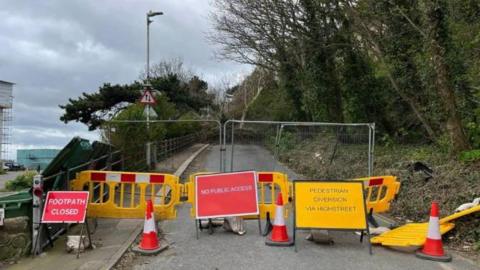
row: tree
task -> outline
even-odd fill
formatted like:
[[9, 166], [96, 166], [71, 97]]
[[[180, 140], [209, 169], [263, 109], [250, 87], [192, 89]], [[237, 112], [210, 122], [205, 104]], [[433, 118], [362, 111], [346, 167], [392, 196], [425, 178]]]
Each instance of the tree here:
[[463, 128], [462, 120], [458, 111], [455, 92], [453, 87], [452, 76], [447, 58], [447, 50], [450, 49], [449, 33], [447, 28], [446, 9], [446, 2], [442, 0], [436, 0], [432, 1], [424, 1], [426, 11], [425, 18], [428, 34], [427, 38], [429, 42], [428, 47], [431, 55], [431, 59], [435, 73], [435, 83], [439, 95], [443, 103], [443, 107], [447, 118], [446, 125], [446, 129], [450, 137], [450, 141], [452, 142], [454, 151], [458, 152], [469, 149], [470, 145]]
[[109, 119], [113, 117], [121, 111], [128, 107], [128, 105], [136, 102], [140, 98], [142, 86], [139, 82], [135, 81], [134, 83], [127, 85], [112, 85], [108, 83], [103, 84], [96, 93], [82, 93], [82, 95], [76, 99], [70, 98], [68, 103], [64, 105], [60, 105], [58, 106], [66, 111], [59, 119], [65, 123], [72, 121], [80, 122], [86, 124], [90, 130], [95, 130], [102, 124], [105, 119]]
[[[86, 124], [90, 130], [95, 130], [106, 120], [112, 119], [121, 112], [138, 102], [141, 96], [143, 87], [142, 83], [135, 81], [133, 83], [122, 85], [114, 85], [106, 83], [98, 89], [98, 92], [90, 93], [84, 93], [76, 99], [71, 98], [67, 104], [59, 106], [66, 111], [59, 119], [65, 123], [76, 121]], [[167, 118], [174, 118], [191, 111], [199, 113], [201, 109], [209, 106], [215, 109], [214, 98], [213, 94], [208, 93], [208, 84], [197, 76], [188, 77], [181, 67], [178, 67], [178, 62], [173, 63], [177, 68], [164, 68], [171, 64], [162, 62], [156, 66], [160, 71], [154, 68], [152, 73], [160, 76], [151, 77], [150, 82], [153, 88], [158, 90], [157, 95], [165, 95], [167, 101], [174, 104], [175, 109], [175, 113]], [[164, 110], [160, 106], [157, 110]], [[156, 112], [162, 115], [161, 111]]]
[[[216, 11], [211, 15], [216, 32], [209, 36], [212, 41], [221, 45], [220, 57], [251, 64], [273, 72], [277, 92], [286, 94], [287, 104], [292, 104], [293, 120], [336, 121], [376, 121], [381, 130], [402, 140], [439, 142], [447, 133], [455, 153], [469, 148], [469, 139], [465, 131], [466, 122], [470, 139], [480, 141], [480, 126], [478, 109], [480, 90], [478, 46], [480, 40], [479, 29], [480, 2], [473, 0], [459, 0], [454, 2], [417, 0], [319, 0], [279, 1], [215, 0]], [[251, 110], [259, 111], [254, 105]]]

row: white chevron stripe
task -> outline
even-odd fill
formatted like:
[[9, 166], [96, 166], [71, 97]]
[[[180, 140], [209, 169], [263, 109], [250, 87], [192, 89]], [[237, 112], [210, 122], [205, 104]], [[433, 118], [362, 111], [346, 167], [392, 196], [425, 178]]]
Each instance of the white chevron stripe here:
[[121, 180], [121, 174], [119, 173], [107, 173], [106, 176], [106, 181], [109, 182], [120, 182]]
[[150, 181], [150, 175], [146, 174], [136, 174], [135, 182], [138, 183], [149, 183]]

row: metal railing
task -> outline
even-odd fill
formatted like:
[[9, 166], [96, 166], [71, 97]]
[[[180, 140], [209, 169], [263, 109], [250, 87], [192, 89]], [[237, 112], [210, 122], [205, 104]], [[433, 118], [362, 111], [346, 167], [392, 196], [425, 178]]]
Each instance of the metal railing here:
[[[142, 149], [143, 153], [143, 157], [139, 156], [132, 160], [132, 161], [140, 165], [143, 161], [145, 165], [143, 168], [150, 169], [154, 161], [160, 161], [172, 155], [170, 154], [177, 152], [182, 149], [195, 143], [195, 139], [204, 138], [202, 139], [209, 140], [218, 134], [219, 156], [219, 171], [222, 171], [222, 166], [223, 154], [221, 144], [222, 146], [222, 126], [221, 122], [217, 120], [199, 119], [179, 119], [175, 120], [151, 120], [147, 122], [152, 129], [155, 124], [166, 123], [172, 124], [179, 123], [194, 123], [213, 124], [207, 129], [200, 132], [192, 133], [201, 135], [193, 135], [191, 134], [165, 140], [154, 142], [145, 142], [145, 144], [149, 143], [154, 145], [153, 150], [147, 153], [146, 149]], [[147, 121], [143, 120], [115, 120], [105, 123], [112, 128], [112, 125], [123, 125], [127, 124], [138, 125], [146, 125]], [[128, 150], [123, 148], [124, 152], [128, 152]]]
[[202, 133], [197, 132], [182, 136], [168, 139], [155, 142], [153, 144], [155, 150], [153, 154], [152, 152], [154, 162], [162, 161], [170, 157], [174, 154], [196, 143], [197, 142], [202, 141]]

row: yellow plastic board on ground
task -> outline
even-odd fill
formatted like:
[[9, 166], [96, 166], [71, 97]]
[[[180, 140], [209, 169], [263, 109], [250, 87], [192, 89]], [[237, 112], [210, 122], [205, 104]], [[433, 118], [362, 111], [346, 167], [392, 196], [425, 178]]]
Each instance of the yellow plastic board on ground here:
[[363, 181], [294, 181], [295, 227], [298, 229], [311, 229], [315, 228], [319, 229], [358, 230], [367, 230], [367, 223], [365, 207]]

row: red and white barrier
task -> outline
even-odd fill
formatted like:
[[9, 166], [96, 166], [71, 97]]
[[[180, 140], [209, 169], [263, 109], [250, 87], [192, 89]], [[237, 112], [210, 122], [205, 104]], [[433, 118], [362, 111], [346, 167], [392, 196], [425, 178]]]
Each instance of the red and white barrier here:
[[160, 184], [164, 183], [166, 177], [162, 174], [158, 174], [136, 173], [111, 172], [92, 172], [90, 176], [91, 181], [100, 182], [107, 182], [130, 183], [141, 183]]

